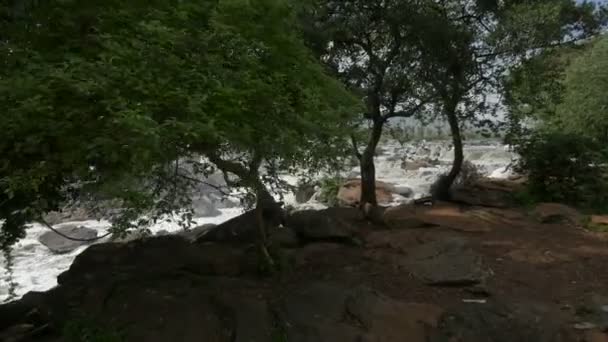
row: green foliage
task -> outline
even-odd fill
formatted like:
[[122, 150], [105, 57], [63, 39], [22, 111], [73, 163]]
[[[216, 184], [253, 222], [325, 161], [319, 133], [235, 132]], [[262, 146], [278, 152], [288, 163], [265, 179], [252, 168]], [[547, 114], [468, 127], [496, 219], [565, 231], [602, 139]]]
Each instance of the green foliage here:
[[583, 134], [599, 141], [608, 141], [608, 126], [606, 126], [606, 109], [608, 105], [605, 94], [608, 89], [608, 63], [608, 37], [600, 36], [583, 44], [563, 47], [543, 53], [525, 62], [510, 74], [506, 82], [506, 102], [512, 122], [511, 140], [515, 140], [524, 132], [518, 132], [521, 128], [522, 122], [533, 123], [540, 127], [576, 134]]
[[[121, 209], [111, 218], [116, 232], [148, 225], [164, 215], [189, 206], [189, 190], [197, 185], [181, 172], [187, 164], [198, 174], [206, 174], [218, 168], [237, 178], [230, 184], [257, 192], [263, 187], [280, 190], [278, 173], [306, 168], [319, 170], [335, 161], [335, 155], [344, 152], [344, 138], [356, 100], [315, 61], [300, 38], [289, 3], [283, 0], [167, 1], [66, 1], [31, 2], [22, 7], [0, 5], [0, 65], [0, 126], [3, 132], [0, 142], [0, 218], [4, 220], [0, 234], [0, 243], [8, 245], [24, 235], [24, 224], [71, 201], [101, 202], [111, 200]], [[185, 212], [181, 220], [188, 224], [192, 215]]]
[[320, 184], [321, 192], [320, 190], [319, 201], [331, 207], [339, 205], [337, 196], [339, 191], [341, 187], [344, 183], [345, 179], [339, 176], [333, 177], [326, 177], [320, 180]]
[[62, 336], [66, 342], [126, 342], [124, 335], [124, 333], [111, 329], [103, 328], [90, 319], [73, 319], [64, 324]]
[[591, 43], [583, 53], [572, 61], [571, 65], [566, 69], [564, 81], [564, 93], [563, 100], [558, 107], [557, 112], [558, 126], [569, 132], [581, 134], [592, 137], [605, 144], [608, 142], [608, 36], [602, 36]]
[[536, 132], [518, 146], [516, 150], [521, 155], [518, 166], [519, 170], [528, 174], [528, 196], [537, 201], [562, 202], [585, 208], [600, 208], [605, 205], [608, 195], [608, 184], [606, 164], [608, 156], [605, 146], [590, 138], [583, 136], [565, 133], [547, 132]]

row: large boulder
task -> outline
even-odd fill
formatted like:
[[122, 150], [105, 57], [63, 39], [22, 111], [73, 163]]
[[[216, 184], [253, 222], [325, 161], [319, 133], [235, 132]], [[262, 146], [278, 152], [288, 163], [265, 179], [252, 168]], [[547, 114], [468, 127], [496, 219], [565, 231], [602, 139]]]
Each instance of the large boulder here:
[[411, 250], [403, 262], [403, 266], [420, 279], [429, 285], [446, 286], [465, 286], [474, 285], [482, 282], [490, 275], [490, 271], [484, 267], [481, 255], [475, 252], [467, 246], [466, 240], [461, 238], [444, 238], [444, 239], [424, 244]]
[[[236, 217], [208, 230], [208, 231], [197, 238], [196, 242], [221, 242], [228, 243], [232, 242], [243, 243], [250, 243], [255, 241], [258, 235], [258, 224], [255, 210], [251, 210], [241, 215]], [[270, 233], [285, 222], [285, 214], [281, 203], [272, 203], [267, 206], [263, 212], [264, 219], [267, 231]]]
[[[53, 231], [49, 231], [42, 234], [38, 239], [39, 242], [48, 248], [53, 252], [59, 254], [68, 253], [82, 246], [92, 243], [92, 240], [96, 238], [98, 234], [96, 230], [76, 225], [67, 225], [56, 229], [59, 233], [59, 234]], [[69, 239], [63, 236], [66, 236], [73, 239]]]
[[402, 196], [406, 198], [412, 197], [414, 193], [413, 189], [409, 187], [405, 186], [396, 186], [394, 187], [393, 188], [393, 192], [398, 195]]
[[92, 216], [86, 209], [82, 208], [65, 208], [60, 211], [56, 211], [50, 212], [44, 215], [45, 221], [52, 225], [62, 224], [67, 222], [80, 221], [90, 220]]
[[303, 240], [312, 240], [351, 241], [358, 235], [358, 228], [354, 225], [355, 219], [359, 215], [357, 209], [345, 208], [332, 208], [324, 210], [306, 210], [293, 212], [287, 217], [286, 222], [287, 227], [293, 229], [298, 236]]
[[[352, 179], [345, 182], [339, 189], [337, 197], [341, 205], [354, 207], [359, 205], [361, 194], [361, 179]], [[378, 204], [382, 205], [386, 205], [392, 202], [394, 187], [390, 184], [379, 181], [376, 181], [376, 195]]]
[[132, 279], [154, 277], [161, 278], [165, 276], [186, 274], [234, 276], [246, 273], [255, 273], [255, 267], [249, 268], [250, 249], [210, 243], [196, 245], [179, 236], [170, 235], [159, 237], [152, 237], [127, 243], [109, 243], [93, 245], [76, 257], [69, 270], [58, 276], [58, 284], [69, 286], [76, 284], [106, 277], [121, 279]]
[[475, 206], [503, 208], [511, 207], [513, 204], [513, 194], [522, 189], [522, 184], [517, 182], [507, 180], [499, 179], [481, 178], [463, 185], [457, 186], [450, 191], [450, 196], [453, 201]]

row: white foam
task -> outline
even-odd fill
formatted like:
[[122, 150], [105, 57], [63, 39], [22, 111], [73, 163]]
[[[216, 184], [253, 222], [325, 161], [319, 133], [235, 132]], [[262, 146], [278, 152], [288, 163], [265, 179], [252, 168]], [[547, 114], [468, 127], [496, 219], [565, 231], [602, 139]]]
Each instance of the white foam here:
[[[54, 254], [37, 240], [40, 235], [48, 230], [40, 224], [31, 224], [27, 230], [27, 236], [14, 246], [12, 254], [14, 259], [13, 272], [13, 281], [17, 284], [16, 293], [18, 298], [30, 291], [45, 291], [57, 286], [57, 276], [68, 269], [76, 256], [84, 251], [89, 246], [83, 246], [67, 254]], [[218, 224], [244, 213], [241, 208], [231, 208], [229, 209], [221, 209], [222, 214], [215, 217], [206, 217], [194, 219], [196, 226], [209, 223]], [[61, 225], [74, 224], [97, 230], [99, 235], [105, 234], [110, 225], [108, 221], [81, 221], [65, 223]], [[8, 297], [8, 276], [3, 257], [0, 257], [0, 303]], [[179, 232], [182, 228], [175, 222], [162, 221], [149, 228], [153, 234], [163, 230], [170, 232]], [[97, 242], [98, 243], [107, 242], [106, 238]]]
[[[452, 161], [453, 151], [450, 143], [445, 141], [414, 143], [403, 145], [389, 141], [382, 144], [383, 154], [375, 158], [377, 179], [401, 187], [410, 187], [413, 191], [413, 198], [419, 198], [428, 195], [431, 185], [438, 176], [448, 171]], [[34, 224], [27, 229], [27, 236], [14, 247], [12, 255], [14, 256], [13, 279], [17, 284], [16, 293], [19, 297], [30, 291], [45, 291], [57, 285], [57, 276], [68, 269], [75, 257], [88, 247], [82, 247], [67, 254], [57, 255], [52, 253], [44, 246], [38, 242], [38, 237], [47, 230], [42, 225]], [[497, 178], [507, 178], [510, 174], [506, 167], [516, 157], [507, 147], [497, 142], [468, 142], [465, 146], [465, 155], [487, 175]], [[200, 218], [195, 220], [196, 225], [210, 223], [219, 224], [243, 213], [243, 208], [220, 209], [222, 214], [216, 217]], [[297, 210], [310, 209], [319, 210], [327, 207], [323, 204], [317, 201], [315, 196], [307, 203], [300, 204], [296, 203], [294, 194], [289, 193], [284, 196], [283, 201]], [[439, 165], [406, 171], [401, 168], [401, 160], [426, 160], [424, 159], [437, 160]], [[7, 275], [2, 256], [0, 256], [0, 302], [6, 298], [8, 290]], [[153, 234], [161, 231], [176, 232], [181, 229], [177, 223], [163, 221], [149, 228]], [[106, 232], [110, 224], [105, 221], [83, 221], [74, 223], [98, 230], [100, 235]], [[281, 178], [291, 185], [296, 185], [299, 179], [295, 176], [286, 175]], [[391, 204], [396, 205], [412, 200], [398, 197]], [[239, 192], [237, 188], [233, 193], [236, 199]]]

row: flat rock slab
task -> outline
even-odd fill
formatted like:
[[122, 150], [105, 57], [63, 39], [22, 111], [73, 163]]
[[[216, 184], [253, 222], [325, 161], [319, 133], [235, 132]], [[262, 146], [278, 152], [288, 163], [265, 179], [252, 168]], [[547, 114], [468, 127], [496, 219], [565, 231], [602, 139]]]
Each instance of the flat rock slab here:
[[435, 342], [546, 342], [558, 342], [575, 341], [559, 326], [563, 319], [559, 314], [549, 308], [531, 303], [503, 303], [490, 301], [484, 304], [472, 303], [454, 307], [445, 312], [439, 323], [440, 336], [430, 341]]
[[399, 229], [420, 228], [437, 226], [453, 230], [471, 233], [479, 233], [488, 232], [499, 226], [504, 225], [503, 218], [496, 214], [485, 208], [466, 211], [462, 210], [458, 205], [447, 203], [438, 203], [432, 206], [405, 205], [387, 209], [382, 217], [384, 222], [390, 229]]
[[481, 283], [484, 279], [490, 275], [490, 271], [484, 268], [481, 255], [475, 252], [467, 246], [465, 239], [457, 238], [447, 238], [447, 239], [431, 242], [411, 250], [402, 265], [417, 277], [429, 285], [444, 286], [467, 286]]
[[353, 342], [366, 341], [399, 342], [403, 341], [414, 342], [427, 342], [430, 337], [428, 327], [436, 327], [443, 310], [436, 306], [430, 304], [401, 302], [387, 297], [363, 286], [353, 287], [325, 282], [314, 282], [292, 292], [282, 303], [283, 313], [281, 317], [284, 321], [286, 329], [286, 341], [307, 342]]
[[538, 219], [542, 223], [565, 223], [575, 225], [580, 225], [582, 221], [583, 215], [575, 209], [566, 205], [558, 203], [540, 203], [534, 208], [533, 213]]
[[[68, 239], [53, 231], [49, 231], [42, 234], [38, 239], [39, 242], [48, 248], [53, 252], [59, 254], [68, 253], [80, 247], [90, 243], [93, 241], [76, 241]], [[89, 228], [72, 225], [61, 227], [56, 229], [59, 233], [72, 238], [82, 240], [90, 240], [97, 237], [97, 231]]]

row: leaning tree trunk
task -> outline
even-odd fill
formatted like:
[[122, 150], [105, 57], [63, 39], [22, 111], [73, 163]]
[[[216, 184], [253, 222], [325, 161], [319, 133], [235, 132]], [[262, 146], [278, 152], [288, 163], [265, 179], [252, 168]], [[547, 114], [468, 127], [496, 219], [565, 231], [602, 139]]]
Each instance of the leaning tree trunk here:
[[377, 206], [376, 189], [376, 182], [374, 158], [375, 152], [382, 133], [383, 126], [383, 122], [379, 120], [375, 121], [374, 122], [371, 135], [367, 145], [364, 151], [360, 157], [361, 181], [361, 190], [360, 207], [363, 208], [366, 204], [370, 204], [373, 206]]
[[268, 205], [272, 205], [274, 201], [272, 197], [262, 185], [258, 185], [256, 188], [256, 206], [255, 211], [256, 225], [258, 230], [257, 243], [258, 252], [265, 267], [267, 267], [270, 271], [274, 270], [275, 263], [268, 250], [268, 238], [267, 221], [266, 223], [264, 212]]
[[433, 194], [436, 199], [443, 200], [450, 200], [450, 190], [454, 182], [460, 173], [464, 159], [461, 131], [459, 125], [456, 109], [456, 106], [452, 106], [445, 111], [451, 132], [454, 151], [454, 158], [450, 172], [446, 175], [439, 179]]

